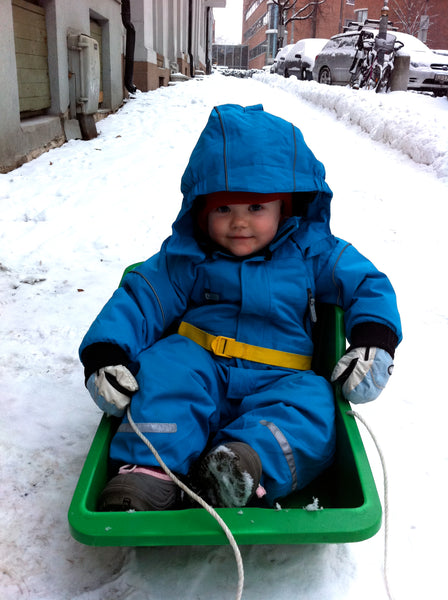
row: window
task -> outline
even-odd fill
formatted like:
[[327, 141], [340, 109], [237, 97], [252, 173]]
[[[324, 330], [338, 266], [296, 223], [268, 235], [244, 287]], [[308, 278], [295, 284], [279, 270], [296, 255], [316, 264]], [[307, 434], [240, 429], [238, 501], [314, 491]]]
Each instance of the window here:
[[355, 11], [354, 11], [357, 17], [357, 22], [362, 23], [364, 23], [366, 19], [367, 21], [368, 15], [368, 9], [360, 9], [356, 10], [355, 8]]
[[250, 60], [251, 60], [262, 54], [266, 53], [267, 49], [267, 42], [265, 41], [250, 50]]
[[245, 20], [248, 20], [249, 18], [261, 4], [262, 4], [263, 0], [255, 0], [250, 6], [246, 12], [245, 15]]
[[334, 48], [337, 48], [339, 44], [339, 40], [337, 39], [330, 39], [325, 46], [325, 51], [330, 50]]
[[358, 34], [354, 35], [346, 36], [344, 37], [339, 39], [339, 48], [343, 47], [345, 48], [354, 46], [358, 38]]
[[259, 29], [267, 25], [267, 14], [266, 14], [255, 22], [244, 34], [244, 41], [246, 41], [252, 37]]

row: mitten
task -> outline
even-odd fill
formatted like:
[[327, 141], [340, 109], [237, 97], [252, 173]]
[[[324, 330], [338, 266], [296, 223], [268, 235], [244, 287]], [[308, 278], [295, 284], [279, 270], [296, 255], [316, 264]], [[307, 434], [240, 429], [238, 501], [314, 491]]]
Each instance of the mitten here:
[[376, 399], [384, 388], [388, 381], [393, 369], [393, 360], [390, 354], [386, 351], [382, 349], [374, 347], [358, 347], [351, 349], [339, 360], [334, 369], [330, 381], [342, 384], [342, 392], [344, 396], [348, 401], [356, 404], [361, 403], [365, 403]]
[[90, 376], [87, 382], [86, 386], [93, 399], [100, 409], [104, 411], [107, 415], [119, 417], [123, 416], [125, 409], [129, 404], [133, 393], [137, 391], [139, 387], [137, 382], [131, 372], [123, 365], [109, 366], [101, 368]]

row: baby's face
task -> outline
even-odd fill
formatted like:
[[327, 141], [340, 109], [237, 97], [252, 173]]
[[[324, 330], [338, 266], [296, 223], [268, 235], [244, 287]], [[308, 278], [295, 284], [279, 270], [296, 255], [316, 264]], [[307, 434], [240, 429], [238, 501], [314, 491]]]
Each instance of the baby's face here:
[[278, 199], [273, 201], [259, 204], [232, 204], [219, 206], [211, 211], [208, 216], [208, 234], [212, 240], [236, 256], [242, 257], [255, 253], [270, 243], [276, 235], [281, 218], [282, 200]]

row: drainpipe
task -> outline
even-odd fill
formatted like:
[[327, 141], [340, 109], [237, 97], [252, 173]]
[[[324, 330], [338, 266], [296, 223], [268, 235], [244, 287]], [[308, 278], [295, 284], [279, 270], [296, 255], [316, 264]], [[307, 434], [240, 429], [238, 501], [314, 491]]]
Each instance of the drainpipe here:
[[194, 75], [194, 69], [192, 49], [192, 37], [193, 5], [193, 0], [189, 0], [189, 4], [188, 25], [188, 53], [190, 61], [190, 75], [193, 79]]
[[134, 93], [137, 89], [133, 82], [134, 53], [135, 45], [135, 29], [131, 21], [130, 0], [122, 0], [121, 5], [122, 5], [121, 9], [122, 23], [126, 30], [126, 48], [125, 65], [124, 84], [129, 93]]
[[316, 37], [317, 29], [318, 9], [317, 5], [316, 7], [315, 5], [314, 10], [312, 16], [312, 37], [314, 38]]
[[210, 30], [210, 14], [211, 8], [207, 6], [206, 15], [206, 73], [207, 75], [211, 74], [211, 63], [212, 61], [210, 55], [210, 34], [209, 36]]

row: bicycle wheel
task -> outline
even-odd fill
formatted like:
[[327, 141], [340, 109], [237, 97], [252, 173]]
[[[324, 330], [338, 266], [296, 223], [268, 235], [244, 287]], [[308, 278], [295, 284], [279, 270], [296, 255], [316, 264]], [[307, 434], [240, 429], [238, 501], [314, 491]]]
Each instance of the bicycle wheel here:
[[363, 85], [364, 88], [368, 90], [373, 90], [377, 88], [377, 84], [381, 77], [381, 67], [377, 63], [373, 63], [366, 73], [365, 79]]

